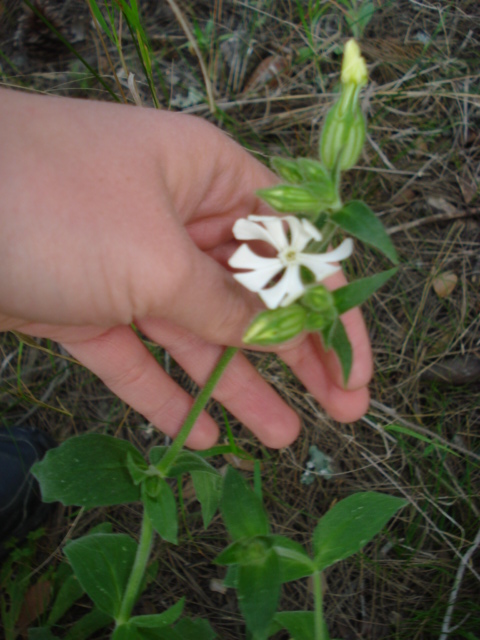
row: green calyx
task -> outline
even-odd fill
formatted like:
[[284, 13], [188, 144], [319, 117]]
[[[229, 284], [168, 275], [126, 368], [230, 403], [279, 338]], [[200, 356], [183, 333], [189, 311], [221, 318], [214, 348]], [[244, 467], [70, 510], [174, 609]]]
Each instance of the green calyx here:
[[305, 327], [307, 312], [303, 307], [297, 304], [293, 304], [289, 306], [262, 312], [257, 316], [247, 330], [243, 338], [244, 343], [253, 345], [266, 346], [274, 345], [282, 343], [293, 338], [302, 332]]

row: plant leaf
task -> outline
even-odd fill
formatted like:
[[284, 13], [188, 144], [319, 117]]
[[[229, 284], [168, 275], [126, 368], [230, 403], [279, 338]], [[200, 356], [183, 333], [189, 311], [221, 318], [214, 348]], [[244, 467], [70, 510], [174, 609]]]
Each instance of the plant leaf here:
[[322, 571], [327, 567], [360, 551], [384, 526], [396, 511], [407, 504], [406, 500], [389, 495], [373, 492], [355, 493], [338, 503], [321, 518], [315, 530], [313, 539], [315, 558], [315, 564], [318, 571]]
[[205, 529], [208, 527], [219, 506], [222, 493], [222, 486], [223, 480], [220, 475], [215, 475], [201, 471], [193, 471], [191, 475], [194, 486], [197, 499], [200, 502], [203, 522]]
[[267, 637], [268, 630], [277, 609], [280, 595], [280, 574], [277, 554], [271, 551], [260, 561], [239, 566], [238, 572], [237, 591], [239, 606], [248, 628], [259, 640]]
[[49, 614], [47, 622], [48, 626], [53, 626], [71, 607], [84, 593], [84, 591], [78, 579], [75, 575], [70, 575], [65, 579], [61, 585]]
[[91, 611], [82, 616], [70, 629], [65, 638], [65, 640], [86, 640], [97, 631], [110, 625], [113, 620], [111, 616], [105, 613], [96, 607], [94, 607]]
[[135, 541], [126, 534], [107, 534], [99, 533], [83, 537], [68, 543], [64, 551], [82, 587], [97, 606], [104, 612], [113, 618], [117, 617], [121, 606], [123, 594], [131, 572], [137, 548]]
[[331, 214], [331, 219], [345, 231], [369, 245], [380, 251], [390, 259], [394, 264], [398, 264], [399, 260], [394, 246], [383, 225], [370, 208], [363, 201], [351, 201], [338, 211]]
[[245, 551], [245, 543], [242, 541], [235, 541], [227, 547], [214, 559], [214, 563], [222, 565], [231, 565], [240, 564]]
[[392, 269], [376, 274], [372, 276], [360, 279], [332, 291], [333, 300], [338, 313], [340, 315], [361, 304], [392, 277], [397, 272], [398, 268], [392, 268]]
[[342, 322], [339, 319], [335, 324], [331, 334], [329, 334], [331, 346], [339, 359], [342, 370], [344, 384], [347, 384], [351, 369], [353, 360], [353, 354], [351, 344]]
[[274, 618], [274, 621], [280, 625], [282, 629], [286, 629], [292, 638], [292, 640], [315, 640], [315, 615], [313, 611], [286, 611], [277, 613]]
[[183, 640], [213, 640], [218, 637], [207, 620], [203, 619], [198, 619], [182, 618], [175, 627], [175, 630]]
[[43, 501], [48, 502], [60, 501], [65, 505], [79, 505], [88, 508], [134, 502], [140, 500], [140, 489], [134, 483], [127, 468], [127, 457], [129, 453], [133, 461], [140, 465], [143, 459], [138, 450], [128, 442], [110, 436], [99, 434], [87, 434], [68, 439], [59, 447], [49, 450], [43, 459], [32, 467], [32, 472], [40, 483]]
[[169, 448], [166, 446], [155, 446], [150, 449], [149, 454], [149, 458], [152, 465], [157, 466], [161, 461]]
[[290, 539], [279, 535], [272, 535], [267, 538], [272, 542], [273, 548], [278, 557], [279, 562], [280, 582], [283, 583], [299, 579], [313, 574], [316, 570], [315, 564], [301, 545]]
[[176, 477], [186, 473], [191, 473], [196, 471], [219, 476], [219, 472], [213, 467], [203, 458], [197, 454], [189, 451], [181, 451], [174, 463], [170, 468], [168, 474], [169, 477]]
[[136, 616], [131, 618], [128, 622], [129, 624], [138, 629], [155, 629], [164, 626], [168, 626], [174, 624], [180, 617], [183, 611], [185, 603], [185, 597], [182, 597], [176, 604], [159, 614]]
[[58, 636], [55, 636], [50, 628], [51, 627], [33, 627], [28, 629], [28, 640], [58, 640]]
[[166, 481], [158, 477], [149, 479], [157, 482], [157, 489], [155, 496], [150, 495], [146, 489], [146, 482], [142, 486], [142, 499], [146, 513], [152, 522], [154, 528], [164, 540], [176, 544], [178, 540], [178, 515], [175, 497], [171, 488]]
[[239, 472], [229, 465], [224, 480], [220, 508], [227, 529], [234, 540], [266, 535], [269, 533], [269, 526], [268, 519], [261, 501]]

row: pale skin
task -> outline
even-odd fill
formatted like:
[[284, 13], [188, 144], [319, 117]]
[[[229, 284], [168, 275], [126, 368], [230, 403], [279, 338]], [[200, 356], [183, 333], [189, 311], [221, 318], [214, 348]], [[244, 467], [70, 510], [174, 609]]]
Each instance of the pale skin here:
[[[132, 330], [132, 323], [151, 340], [164, 347], [197, 383], [203, 385], [212, 371], [225, 345], [242, 347], [242, 334], [262, 307], [260, 299], [235, 282], [225, 262], [237, 246], [231, 231], [235, 219], [254, 213], [272, 213], [255, 195], [255, 190], [275, 184], [276, 178], [267, 168], [218, 129], [204, 120], [180, 114], [98, 102], [41, 96], [0, 89], [0, 328], [58, 341], [75, 358], [101, 378], [108, 387], [164, 433], [175, 436], [193, 401], [166, 373]], [[304, 336], [275, 350], [334, 420], [350, 423], [365, 414], [369, 400], [368, 385], [372, 372], [372, 358], [367, 331], [358, 308], [342, 316], [354, 349], [354, 363], [347, 389], [343, 387], [339, 365], [333, 353], [325, 353], [318, 339]], [[299, 434], [300, 420], [239, 351], [230, 364], [213, 395], [268, 447], [280, 448], [291, 444]], [[186, 444], [193, 448], [212, 447], [219, 435], [218, 426], [203, 412]], [[334, 288], [346, 282], [339, 273], [327, 283]]]

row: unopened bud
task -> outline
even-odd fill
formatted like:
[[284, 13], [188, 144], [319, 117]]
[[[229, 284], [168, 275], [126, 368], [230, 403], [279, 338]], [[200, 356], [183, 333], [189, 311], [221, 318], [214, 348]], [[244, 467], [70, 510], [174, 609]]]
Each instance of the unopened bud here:
[[365, 120], [359, 104], [360, 89], [368, 82], [368, 75], [365, 61], [356, 42], [352, 39], [348, 41], [345, 47], [341, 74], [342, 90], [338, 100], [328, 113], [325, 122], [320, 141], [320, 153], [323, 164], [330, 170], [337, 166], [341, 170], [348, 170], [357, 162], [366, 137]]
[[285, 159], [279, 157], [275, 157], [271, 159], [272, 168], [278, 173], [278, 175], [287, 182], [293, 184], [298, 184], [303, 182], [303, 177], [296, 160]]
[[333, 295], [325, 286], [320, 284], [308, 289], [301, 299], [303, 305], [313, 310], [322, 312], [329, 309], [334, 308], [335, 304]]
[[300, 302], [308, 308], [305, 327], [307, 331], [322, 331], [334, 324], [337, 319], [338, 315], [335, 305], [332, 293], [323, 285], [318, 285], [307, 290]]
[[360, 155], [366, 136], [365, 120], [359, 105], [342, 113], [342, 103], [340, 99], [332, 108], [327, 115], [322, 133], [320, 144], [320, 152], [323, 163], [329, 169], [333, 169], [338, 161], [340, 170], [348, 170], [356, 163]]
[[368, 80], [368, 74], [365, 59], [361, 56], [359, 47], [354, 39], [350, 39], [345, 45], [342, 63], [341, 78], [341, 82], [344, 84], [352, 83], [358, 86], [364, 86]]
[[285, 185], [278, 185], [274, 187], [257, 191], [257, 195], [269, 204], [272, 208], [281, 213], [307, 213], [316, 214], [320, 212], [325, 204], [319, 199], [318, 195], [309, 190], [299, 186]]
[[307, 313], [303, 307], [297, 304], [292, 304], [290, 306], [262, 312], [257, 316], [247, 330], [243, 338], [243, 343], [262, 346], [268, 346], [282, 343], [293, 338], [302, 332], [305, 326], [305, 322]]

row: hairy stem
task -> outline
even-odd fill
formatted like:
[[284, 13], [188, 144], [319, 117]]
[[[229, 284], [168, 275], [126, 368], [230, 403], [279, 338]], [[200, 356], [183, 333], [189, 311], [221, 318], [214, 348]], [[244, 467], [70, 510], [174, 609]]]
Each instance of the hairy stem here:
[[117, 626], [126, 622], [130, 619], [133, 608], [138, 598], [140, 589], [142, 583], [149, 558], [154, 536], [153, 524], [144, 509], [140, 538], [132, 570], [126, 587], [118, 617], [115, 622]]
[[316, 571], [312, 576], [313, 582], [313, 589], [315, 609], [315, 640], [329, 640], [328, 632], [325, 623], [323, 615], [323, 598], [322, 589], [321, 572]]
[[162, 475], [166, 475], [169, 469], [175, 461], [201, 412], [205, 407], [211, 396], [216, 385], [220, 379], [230, 361], [239, 349], [235, 347], [227, 347], [222, 355], [210, 377], [205, 385], [198, 395], [180, 431], [171, 446], [162, 459], [158, 469]]

